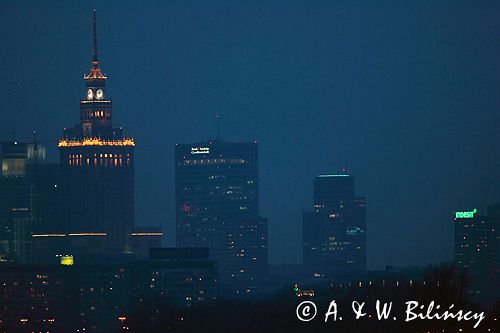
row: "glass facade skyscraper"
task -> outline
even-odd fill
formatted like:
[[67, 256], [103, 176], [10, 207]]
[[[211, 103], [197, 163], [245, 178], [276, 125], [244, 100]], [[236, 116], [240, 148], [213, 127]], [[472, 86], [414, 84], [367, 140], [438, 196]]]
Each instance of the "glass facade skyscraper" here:
[[178, 247], [209, 247], [210, 257], [217, 260], [220, 274], [219, 285], [223, 294], [235, 296], [255, 293], [259, 283], [267, 268], [267, 221], [259, 215], [258, 148], [257, 143], [233, 143], [219, 140], [189, 144], [177, 144], [175, 150], [176, 210], [176, 238]]
[[461, 268], [467, 269], [471, 274], [478, 273], [482, 275], [495, 271], [497, 265], [496, 261], [497, 257], [498, 234], [497, 229], [499, 220], [498, 215], [500, 204], [489, 206], [487, 216], [479, 215], [477, 209], [455, 212], [454, 220], [455, 240], [455, 262]]
[[338, 174], [323, 174], [316, 177], [313, 183], [314, 198], [313, 211], [304, 212], [303, 219], [303, 246], [304, 264], [307, 270], [316, 274], [322, 275], [366, 270], [366, 227], [365, 198], [355, 197], [354, 182], [354, 176], [344, 173]]
[[5, 141], [0, 144], [1, 151], [0, 158], [2, 169], [0, 176], [0, 259], [25, 263], [31, 261], [33, 253], [32, 244], [32, 233], [37, 232], [45, 233], [57, 226], [61, 220], [60, 208], [61, 198], [59, 165], [44, 163], [45, 153], [45, 147], [36, 143], [25, 143], [17, 141]]

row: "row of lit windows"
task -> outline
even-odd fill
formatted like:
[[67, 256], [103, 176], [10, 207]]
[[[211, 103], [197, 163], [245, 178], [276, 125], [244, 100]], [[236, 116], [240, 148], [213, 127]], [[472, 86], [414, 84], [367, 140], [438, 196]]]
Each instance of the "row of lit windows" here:
[[85, 158], [80, 154], [70, 154], [68, 157], [68, 162], [70, 166], [88, 166], [92, 165], [97, 166], [111, 166], [120, 167], [124, 165], [129, 166], [132, 158], [131, 154], [126, 154], [124, 159], [123, 154], [104, 154], [93, 154], [92, 158], [88, 153]]
[[109, 111], [86, 111], [85, 114], [87, 119], [100, 118], [110, 118], [111, 116], [111, 112]]
[[[123, 154], [116, 154], [108, 153], [110, 154], [105, 153], [101, 153], [99, 154], [93, 154], [94, 158], [98, 157], [103, 158], [122, 158]], [[80, 158], [80, 159], [84, 156], [81, 154], [68, 154], [69, 158]], [[126, 154], [126, 157], [131, 157], [131, 154]], [[87, 159], [89, 156], [90, 158], [90, 154], [86, 154]]]
[[364, 232], [364, 230], [358, 227], [348, 227], [346, 230], [346, 234], [350, 236], [355, 236], [362, 235]]
[[243, 159], [228, 159], [220, 158], [218, 159], [206, 159], [190, 160], [186, 160], [182, 161], [183, 166], [184, 165], [203, 165], [222, 164], [247, 164], [248, 162], [247, 160]]

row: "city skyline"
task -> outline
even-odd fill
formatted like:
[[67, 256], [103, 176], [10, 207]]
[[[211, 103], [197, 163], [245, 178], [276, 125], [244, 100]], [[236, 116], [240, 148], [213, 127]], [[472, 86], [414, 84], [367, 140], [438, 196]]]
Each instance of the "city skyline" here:
[[[500, 63], [493, 48], [500, 4], [461, 2], [451, 7], [438, 3], [376, 5], [371, 2], [233, 2], [218, 0], [202, 3], [188, 1], [152, 3], [124, 2], [54, 4], [27, 1], [1, 5], [0, 26], [6, 32], [0, 57], [0, 165], [0, 332], [277, 332], [355, 332], [491, 332], [500, 316], [499, 282], [500, 166], [500, 140], [496, 69]], [[83, 77], [77, 75], [81, 54], [86, 54]]]
[[[361, 105], [346, 103], [345, 107], [356, 114], [351, 119], [347, 111], [341, 111], [332, 118], [327, 117], [329, 108], [321, 107], [315, 122], [296, 109], [294, 113], [311, 122], [303, 123], [306, 134], [311, 135], [311, 125], [323, 120], [339, 120], [353, 128], [359, 125], [367, 131], [363, 137], [358, 138], [341, 128], [337, 131], [343, 134], [328, 133], [329, 126], [319, 126], [325, 133], [313, 135], [310, 143], [304, 145], [301, 133], [288, 129], [300, 124], [285, 119], [295, 114], [279, 108], [277, 115], [269, 114], [269, 121], [278, 124], [282, 119], [287, 124], [283, 128], [276, 124], [278, 131], [273, 131], [273, 126], [265, 126], [263, 111], [256, 111], [259, 116], [254, 118], [249, 106], [235, 107], [235, 96], [231, 102], [215, 103], [222, 100], [221, 93], [232, 91], [226, 84], [188, 75], [194, 83], [209, 82], [206, 95], [201, 93], [202, 86], [196, 87], [194, 96], [203, 96], [199, 103], [182, 105], [189, 100], [186, 96], [174, 99], [182, 95], [168, 95], [180, 92], [173, 87], [176, 82], [171, 82], [164, 91], [154, 87], [143, 88], [150, 85], [149, 77], [153, 74], [154, 64], [162, 64], [161, 58], [153, 58], [152, 66], [142, 68], [149, 73], [132, 70], [132, 77], [128, 75], [127, 66], [136, 67], [139, 63], [144, 67], [145, 62], [119, 53], [119, 44], [124, 42], [117, 29], [124, 29], [131, 34], [127, 43], [130, 52], [139, 44], [149, 57], [156, 56], [152, 47], [139, 38], [140, 28], [133, 29], [120, 22], [122, 18], [108, 8], [99, 13], [106, 18], [100, 26], [105, 42], [100, 44], [107, 71], [114, 75], [110, 77], [112, 94], [120, 110], [119, 123], [124, 123], [136, 137], [140, 137], [141, 144], [136, 151], [144, 161], [136, 166], [138, 207], [137, 220], [139, 225], [155, 224], [166, 228], [167, 244], [173, 244], [174, 227], [173, 164], [173, 147], [175, 143], [195, 142], [215, 136], [216, 123], [215, 114], [222, 113], [222, 136], [232, 141], [252, 141], [256, 139], [262, 144], [261, 197], [262, 215], [269, 218], [269, 225], [271, 262], [300, 262], [301, 253], [301, 211], [310, 207], [311, 179], [318, 174], [350, 166], [358, 181], [359, 192], [365, 194], [369, 201], [369, 207], [367, 211], [369, 267], [381, 267], [386, 264], [421, 264], [430, 263], [429, 253], [438, 252], [431, 260], [444, 261], [453, 260], [452, 226], [448, 222], [453, 211], [492, 203], [498, 200], [498, 172], [494, 173], [500, 160], [495, 150], [489, 155], [488, 144], [497, 141], [498, 135], [491, 126], [498, 115], [491, 113], [498, 102], [494, 99], [488, 99], [491, 110], [482, 111], [480, 124], [466, 123], [465, 113], [459, 113], [455, 119], [447, 117], [453, 115], [453, 110], [435, 116], [430, 110], [422, 114], [426, 122], [420, 123], [414, 116], [381, 126], [374, 132], [370, 132], [368, 122], [359, 122], [364, 117], [376, 122], [370, 115], [358, 110]], [[50, 51], [57, 50], [50, 58], [54, 62], [51, 66], [32, 69], [34, 74], [24, 73], [28, 69], [13, 65], [18, 61], [7, 57], [2, 66], [8, 74], [8, 83], [3, 90], [6, 94], [2, 108], [11, 111], [17, 89], [29, 91], [30, 83], [23, 81], [34, 75], [37, 97], [23, 102], [14, 120], [3, 111], [0, 128], [3, 138], [10, 137], [9, 126], [16, 129], [18, 138], [30, 138], [32, 129], [36, 129], [49, 151], [50, 159], [55, 160], [53, 140], [58, 140], [53, 134], [66, 124], [73, 122], [76, 106], [74, 102], [81, 92], [81, 79], [77, 73], [86, 70], [90, 49], [88, 19], [90, 8], [83, 10], [65, 7], [68, 15], [65, 19], [57, 16], [48, 28], [53, 29], [71, 18], [83, 24], [73, 32], [66, 32], [69, 40], [76, 34], [81, 34], [77, 44], [67, 41], [72, 47], [53, 45]], [[467, 134], [473, 136], [464, 141], [464, 151], [452, 150], [440, 157], [432, 154], [429, 147], [436, 144], [441, 150], [449, 146], [452, 139], [437, 134], [440, 126], [449, 127], [445, 133], [453, 135], [466, 124], [473, 129]], [[43, 115], [50, 115], [57, 119], [57, 125], [50, 129], [42, 125], [46, 117], [33, 114], [31, 126], [25, 118], [38, 104], [47, 99], [56, 99], [53, 110], [40, 103]], [[182, 68], [175, 65], [181, 63], [191, 70], [190, 74], [195, 74], [196, 67], [192, 67], [176, 58], [174, 53], [171, 58], [165, 58], [167, 62], [161, 74], [170, 73], [180, 79]], [[384, 136], [383, 131], [394, 133], [414, 135], [414, 139], [428, 140], [423, 144], [403, 144], [397, 147], [389, 139], [390, 135]], [[57, 73], [55, 77], [66, 73], [64, 87], [51, 88], [38, 84], [37, 75], [47, 76], [50, 83], [52, 73]], [[218, 61], [212, 70], [205, 71], [203, 75], [217, 74], [217, 68], [226, 69], [225, 74], [229, 74], [227, 66], [240, 74], [245, 63], [233, 60], [226, 65]], [[161, 127], [151, 120], [147, 111], [157, 104], [147, 100], [162, 99], [163, 94], [167, 94], [165, 110], [152, 111], [163, 123]], [[424, 235], [428, 241], [438, 245], [435, 249], [424, 249], [420, 242], [422, 222], [427, 227], [434, 227], [435, 235]], [[284, 191], [287, 195], [283, 198], [272, 188], [291, 180], [299, 183], [300, 191]], [[266, 46], [258, 44], [251, 30], [244, 30], [252, 43], [256, 43], [257, 49], [268, 56]], [[284, 175], [273, 164], [284, 166], [294, 162], [303, 166], [306, 170], [290, 167]], [[248, 96], [241, 96], [246, 102], [266, 95], [263, 90]], [[406, 241], [387, 245], [387, 240], [401, 234]], [[165, 172], [168, 176], [162, 176], [161, 187], [151, 180], [160, 172]], [[213, 58], [197, 59], [197, 66], [209, 65]], [[307, 160], [318, 159], [309, 167], [305, 161], [293, 161], [295, 155]], [[469, 156], [477, 151], [478, 158], [464, 161], [457, 156]], [[170, 133], [165, 139], [158, 140], [157, 133], [163, 130]], [[44, 61], [47, 55], [41, 51], [38, 60], [33, 58], [33, 64]], [[180, 43], [175, 37], [175, 29], [171, 29], [169, 41]], [[169, 103], [174, 103], [176, 111], [166, 115], [161, 112], [169, 112]], [[303, 80], [307, 80], [307, 72], [293, 72]], [[252, 77], [245, 77], [238, 86], [242, 88], [246, 82], [252, 82]], [[215, 39], [218, 48], [224, 49], [223, 38]], [[298, 51], [289, 44], [279, 44], [286, 50]], [[166, 214], [161, 213], [157, 205], [168, 205]], [[430, 131], [432, 139], [420, 137], [419, 133], [424, 133]], [[65, 36], [55, 32], [57, 36], [52, 39], [65, 41]], [[383, 158], [393, 157], [395, 166], [390, 165]], [[374, 139], [376, 143], [365, 149], [365, 142]], [[484, 26], [474, 26], [477, 30], [489, 32]], [[303, 85], [296, 83], [289, 91], [294, 91]], [[183, 115], [182, 111], [185, 107], [195, 109]], [[270, 60], [288, 59], [283, 52], [279, 57]], [[137, 93], [139, 104], [129, 97]], [[139, 111], [141, 103], [146, 103], [146, 111]], [[249, 58], [229, 48], [248, 62]], [[456, 22], [449, 18], [448, 24], [455, 27]], [[14, 35], [24, 33], [14, 29], [10, 32]], [[296, 59], [297, 63], [308, 64], [304, 59]], [[487, 42], [490, 35], [486, 35], [480, 44]], [[436, 86], [438, 90], [446, 88], [444, 84]], [[337, 157], [321, 156], [326, 151], [326, 155], [341, 155]], [[40, 41], [46, 41], [48, 36], [40, 36]], [[9, 68], [16, 68], [22, 72], [15, 73]], [[15, 24], [8, 20], [2, 20], [11, 26]], [[321, 74], [315, 66], [312, 73]], [[426, 92], [426, 96], [432, 100], [432, 93]], [[297, 98], [289, 95], [290, 100], [297, 102]], [[381, 117], [388, 120], [391, 112]], [[64, 57], [75, 57], [79, 60], [69, 60]], [[144, 128], [137, 123], [144, 119]], [[160, 144], [155, 149], [151, 148], [154, 143]], [[391, 252], [395, 247], [401, 254]], [[383, 202], [386, 197], [390, 200], [389, 204]], [[210, 26], [210, 20], [201, 22]], [[296, 209], [290, 209], [290, 200]], [[446, 50], [435, 46], [441, 53]], [[279, 77], [271, 82], [280, 83]], [[387, 192], [395, 189], [396, 195]], [[50, 15], [42, 10], [40, 15]], [[482, 148], [476, 148], [482, 143], [486, 143]], [[397, 161], [407, 158], [407, 163]], [[406, 195], [399, 198], [406, 188]], [[384, 233], [377, 231], [384, 226]], [[485, 157], [493, 155], [489, 162]], [[416, 178], [409, 181], [405, 176]], [[272, 13], [276, 8], [266, 9]], [[198, 38], [202, 36], [189, 31]], [[189, 44], [194, 52], [196, 46]], [[21, 49], [24, 45], [14, 43]], [[293, 23], [286, 21], [293, 27], [297, 28]], [[464, 167], [469, 163], [473, 163], [471, 167]], [[436, 243], [437, 238], [445, 241]], [[437, 140], [446, 141], [440, 145]], [[257, 54], [257, 59], [265, 60]], [[215, 112], [221, 108], [226, 108], [220, 112]], [[324, 149], [324, 145], [334, 147]], [[133, 85], [128, 84], [130, 80], [134, 81]], [[145, 11], [151, 15], [147, 6]], [[432, 124], [433, 118], [438, 124]], [[444, 168], [449, 165], [450, 171]], [[272, 25], [272, 21], [264, 22]], [[165, 56], [169, 54], [165, 48]], [[304, 106], [304, 102], [298, 104]]]

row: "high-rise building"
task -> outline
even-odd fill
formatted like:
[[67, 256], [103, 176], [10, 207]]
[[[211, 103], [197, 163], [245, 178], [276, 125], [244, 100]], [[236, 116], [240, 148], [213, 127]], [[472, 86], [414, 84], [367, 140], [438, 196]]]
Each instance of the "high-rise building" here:
[[2, 167], [2, 171], [0, 175], [0, 256], [6, 260], [21, 262], [29, 262], [32, 258], [32, 232], [46, 232], [52, 228], [60, 222], [60, 206], [59, 169], [58, 165], [44, 163], [45, 151], [44, 147], [36, 143], [27, 143], [16, 141], [6, 141], [1, 143], [1, 152], [0, 156]]
[[494, 264], [497, 277], [500, 273], [500, 258], [499, 254], [500, 244], [500, 202], [495, 204], [488, 206], [488, 211], [487, 211], [489, 223], [492, 230], [492, 234], [491, 234], [493, 238], [491, 242], [491, 245], [493, 248]]
[[68, 225], [65, 231], [79, 237], [82, 250], [97, 242], [104, 244], [104, 253], [117, 254], [125, 252], [128, 234], [134, 230], [134, 139], [124, 134], [122, 127], [114, 128], [112, 122], [112, 103], [106, 92], [106, 76], [102, 73], [98, 59], [96, 29], [96, 17], [94, 12], [93, 57], [90, 73], [84, 76], [85, 86], [84, 98], [80, 102], [80, 122], [72, 127], [66, 129], [58, 145], [60, 153], [60, 161], [63, 172], [63, 187], [65, 199], [66, 217]]
[[486, 216], [479, 214], [478, 209], [455, 211], [454, 216], [455, 246], [455, 262], [457, 266], [467, 272], [468, 280], [467, 290], [469, 294], [482, 303], [493, 305], [498, 301], [496, 296], [497, 294], [500, 271], [497, 253], [500, 239], [498, 234], [498, 230], [500, 222], [500, 204], [496, 204], [488, 207]]
[[354, 176], [346, 173], [326, 174], [318, 175], [313, 181], [314, 200], [313, 211], [303, 213], [303, 256], [304, 264], [307, 270], [317, 275], [329, 275], [344, 272], [361, 271], [366, 270], [366, 235], [365, 198], [356, 197], [354, 187]]
[[209, 247], [210, 257], [218, 261], [221, 293], [231, 296], [254, 294], [267, 269], [267, 221], [259, 215], [258, 156], [258, 143], [233, 143], [219, 140], [189, 144], [177, 144], [175, 150], [176, 208], [176, 239], [178, 247]]
[[494, 272], [497, 258], [496, 253], [498, 238], [497, 228], [498, 226], [498, 204], [488, 208], [488, 216], [479, 215], [477, 209], [461, 211], [455, 212], [454, 220], [455, 238], [455, 261], [458, 266], [468, 270], [471, 274], [478, 273], [483, 274], [489, 272]]
[[34, 143], [26, 143], [15, 140], [2, 142], [1, 147], [1, 156], [0, 156], [2, 168], [1, 175], [7, 177], [22, 177], [26, 175], [29, 164], [30, 165], [38, 163], [42, 163], [45, 159], [45, 147], [37, 143], [35, 138]]

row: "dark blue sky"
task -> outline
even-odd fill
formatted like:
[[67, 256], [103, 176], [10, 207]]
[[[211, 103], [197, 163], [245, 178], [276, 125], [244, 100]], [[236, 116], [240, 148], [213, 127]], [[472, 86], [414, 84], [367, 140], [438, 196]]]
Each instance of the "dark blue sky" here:
[[227, 141], [259, 141], [262, 215], [269, 218], [270, 262], [301, 262], [302, 210], [311, 208], [313, 176], [347, 167], [356, 175], [356, 194], [367, 197], [368, 251], [369, 266], [424, 264], [453, 259], [453, 210], [477, 207], [483, 212], [487, 205], [500, 200], [500, 140], [499, 59], [500, 3], [491, 1], [460, 1], [382, 2], [377, 5], [370, 1], [256, 1], [251, 3], [242, 1], [96, 2], [2, 2], [0, 6], [0, 28], [3, 33], [0, 51], [0, 138], [10, 138], [15, 127], [18, 139], [31, 139], [31, 131], [36, 128], [54, 160], [58, 158], [56, 143], [63, 129], [79, 121], [79, 100], [85, 93], [82, 75], [89, 70], [91, 58], [91, 8], [97, 8], [99, 53], [103, 71], [108, 75], [108, 92], [113, 98], [114, 122], [136, 138], [136, 224], [162, 226], [167, 234], [166, 244], [174, 244], [174, 145], [215, 137], [217, 112], [222, 115], [222, 134]]

